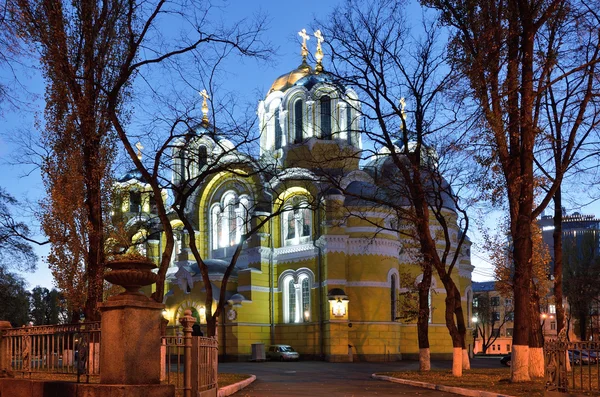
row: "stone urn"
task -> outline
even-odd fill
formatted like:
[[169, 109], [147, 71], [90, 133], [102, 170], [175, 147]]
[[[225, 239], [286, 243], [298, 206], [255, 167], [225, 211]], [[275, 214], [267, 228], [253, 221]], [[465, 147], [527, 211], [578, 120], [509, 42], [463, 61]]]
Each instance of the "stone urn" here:
[[113, 284], [121, 286], [127, 290], [123, 294], [140, 294], [140, 288], [156, 283], [158, 279], [158, 275], [151, 271], [157, 267], [154, 263], [147, 259], [129, 258], [123, 257], [107, 262], [105, 266], [112, 270], [104, 275], [104, 279]]

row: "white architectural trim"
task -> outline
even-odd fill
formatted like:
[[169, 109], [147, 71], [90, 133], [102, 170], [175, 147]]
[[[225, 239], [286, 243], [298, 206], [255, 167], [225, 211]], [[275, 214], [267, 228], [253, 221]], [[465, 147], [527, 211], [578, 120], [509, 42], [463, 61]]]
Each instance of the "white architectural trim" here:
[[274, 259], [273, 259], [275, 263], [288, 262], [295, 262], [308, 259], [313, 258], [317, 255], [317, 248], [311, 243], [304, 244], [292, 246], [287, 246], [279, 248], [274, 248]]
[[349, 235], [323, 235], [317, 240], [316, 244], [321, 247], [324, 253], [337, 253], [335, 252], [343, 253], [347, 253], [348, 247], [348, 243]]
[[459, 276], [462, 277], [466, 278], [471, 279], [472, 273], [475, 267], [475, 266], [468, 264], [459, 264], [458, 269]]
[[244, 286], [239, 286], [237, 289], [238, 292], [246, 292], [250, 291], [255, 292], [270, 292], [270, 288], [268, 287], [264, 287], [251, 285], [248, 285]]
[[385, 288], [389, 290], [390, 286], [389, 282], [367, 281], [350, 281], [345, 284], [349, 287], [366, 287]]
[[348, 241], [348, 255], [371, 255], [384, 256], [398, 258], [401, 245], [401, 242], [396, 240], [381, 239], [377, 238], [350, 238]]
[[[374, 236], [379, 235], [386, 235], [396, 237], [398, 237], [398, 233], [395, 231], [385, 229], [381, 227], [371, 226], [358, 226], [354, 227], [346, 227], [346, 233], [372, 233]], [[380, 215], [377, 217], [384, 219], [388, 216], [385, 215]]]
[[390, 286], [391, 284], [392, 279], [392, 275], [395, 275], [396, 277], [396, 290], [399, 290], [400, 288], [400, 279], [399, 272], [397, 268], [390, 268], [387, 275], [387, 285]]

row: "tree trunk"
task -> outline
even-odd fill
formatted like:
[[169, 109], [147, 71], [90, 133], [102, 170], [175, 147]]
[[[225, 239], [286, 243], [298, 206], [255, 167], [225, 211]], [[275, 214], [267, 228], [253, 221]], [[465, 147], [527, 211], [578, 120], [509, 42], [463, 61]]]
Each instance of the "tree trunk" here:
[[428, 328], [430, 312], [429, 301], [429, 294], [431, 286], [432, 274], [432, 270], [430, 265], [426, 264], [423, 267], [423, 278], [418, 286], [419, 300], [419, 314], [417, 320], [417, 326], [419, 350], [419, 371], [429, 371], [431, 367], [430, 362], [430, 349], [428, 335]]
[[554, 197], [554, 229], [553, 233], [554, 253], [554, 269], [553, 273], [554, 279], [554, 298], [556, 310], [557, 335], [565, 326], [565, 316], [563, 304], [563, 295], [562, 282], [563, 274], [562, 245], [562, 206], [561, 187], [559, 187]]
[[544, 341], [543, 332], [539, 316], [540, 311], [539, 296], [535, 288], [532, 288], [534, 292], [531, 297], [531, 306], [530, 310], [531, 322], [529, 344], [529, 373], [531, 378], [542, 378], [545, 376], [544, 367], [544, 358], [543, 351]]
[[211, 315], [213, 314], [208, 315], [208, 309], [206, 318], [207, 324], [207, 335], [205, 336], [212, 337], [216, 336], [217, 319], [216, 316]]
[[579, 320], [580, 336], [580, 340], [583, 341], [587, 341], [587, 314], [585, 310], [580, 309], [579, 314]]
[[514, 250], [515, 272], [513, 282], [514, 298], [515, 308], [514, 312], [515, 316], [515, 325], [513, 339], [513, 357], [511, 361], [511, 382], [521, 382], [530, 381], [529, 368], [529, 324], [531, 320], [530, 311], [530, 294], [532, 250], [530, 210], [525, 210], [525, 206], [520, 205], [521, 212], [525, 212], [524, 216], [529, 222], [523, 220], [517, 224], [515, 236], [517, 237], [514, 243]]

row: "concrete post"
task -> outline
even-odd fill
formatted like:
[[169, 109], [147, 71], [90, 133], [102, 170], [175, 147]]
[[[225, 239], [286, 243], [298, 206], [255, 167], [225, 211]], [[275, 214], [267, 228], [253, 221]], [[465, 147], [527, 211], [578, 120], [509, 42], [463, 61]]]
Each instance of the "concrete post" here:
[[184, 312], [184, 316], [181, 318], [179, 320], [183, 327], [184, 337], [184, 357], [185, 361], [184, 372], [184, 397], [192, 397], [192, 378], [191, 374], [192, 370], [192, 326], [196, 320], [192, 315], [192, 313], [189, 309]]
[[141, 294], [133, 294], [125, 293], [110, 298], [99, 306], [102, 313], [101, 321], [102, 339], [100, 346], [100, 383], [105, 384], [136, 385], [160, 385], [161, 361], [161, 322], [164, 305], [156, 302]]
[[0, 321], [0, 378], [7, 377], [13, 377], [11, 365], [10, 348], [9, 350], [10, 338], [8, 337], [4, 337], [3, 334], [5, 330], [12, 328], [10, 322], [6, 321]]

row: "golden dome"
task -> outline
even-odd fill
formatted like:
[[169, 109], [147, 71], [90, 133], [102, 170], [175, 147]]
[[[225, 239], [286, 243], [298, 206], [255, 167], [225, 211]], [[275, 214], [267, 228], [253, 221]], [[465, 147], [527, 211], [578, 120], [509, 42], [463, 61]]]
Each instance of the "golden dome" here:
[[284, 91], [289, 88], [300, 79], [313, 73], [313, 69], [304, 61], [299, 67], [295, 69], [288, 73], [282, 75], [275, 80], [270, 89], [267, 95], [275, 91]]

